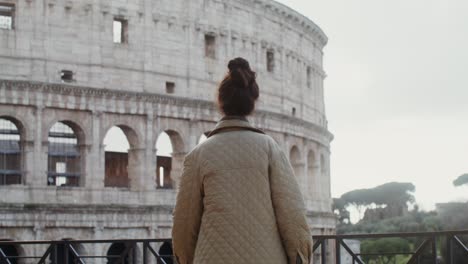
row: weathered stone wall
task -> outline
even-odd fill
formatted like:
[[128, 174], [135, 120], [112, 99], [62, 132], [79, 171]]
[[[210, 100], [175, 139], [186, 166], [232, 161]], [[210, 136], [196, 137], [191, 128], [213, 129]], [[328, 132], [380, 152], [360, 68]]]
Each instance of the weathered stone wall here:
[[[322, 31], [311, 21], [281, 4], [267, 0], [249, 1], [245, 0], [227, 1], [202, 0], [190, 1], [179, 0], [175, 1], [150, 0], [138, 1], [51, 1], [6, 0], [17, 5], [14, 30], [1, 30], [0, 51], [0, 62], [2, 66], [0, 78], [57, 83], [61, 82], [60, 71], [64, 69], [74, 71], [75, 84], [89, 87], [138, 92], [165, 93], [166, 80], [176, 84], [174, 95], [200, 99], [212, 99], [217, 83], [226, 71], [227, 60], [236, 56], [247, 57], [257, 72], [262, 91], [259, 108], [290, 115], [294, 106], [297, 117], [322, 125], [326, 125], [323, 100], [323, 80], [325, 76], [322, 67], [322, 50], [327, 40]], [[128, 43], [113, 43], [113, 18], [121, 18], [128, 21]], [[214, 59], [205, 56], [204, 40], [206, 34], [216, 36], [216, 55]], [[274, 72], [267, 72], [266, 53], [270, 49], [274, 54]], [[310, 80], [307, 80], [307, 68], [310, 68]]]
[[[14, 121], [20, 132], [23, 185], [0, 186], [0, 239], [82, 239], [166, 237], [170, 235], [172, 209], [175, 202], [175, 191], [156, 189], [155, 179], [156, 157], [155, 142], [162, 131], [169, 133], [174, 149], [171, 175], [177, 183], [184, 155], [197, 144], [201, 134], [210, 130], [220, 117], [213, 101], [217, 83], [225, 73], [227, 61], [234, 56], [247, 57], [257, 72], [262, 91], [257, 111], [249, 120], [272, 136], [290, 156], [307, 202], [310, 223], [316, 235], [334, 233], [335, 219], [331, 211], [330, 176], [330, 143], [332, 136], [327, 130], [323, 94], [322, 50], [327, 40], [320, 28], [301, 15], [282, 5], [268, 0], [239, 0], [229, 1], [199, 0], [193, 1], [171, 0], [111, 1], [3, 0], [16, 5], [14, 30], [0, 29], [0, 117]], [[48, 133], [52, 125], [65, 120], [77, 133], [82, 165], [79, 187], [47, 186]], [[129, 188], [104, 187], [105, 164], [103, 139], [112, 126], [121, 126], [129, 141]], [[113, 43], [112, 21], [116, 17], [128, 20], [128, 43], [121, 44]], [[205, 35], [216, 36], [216, 57], [210, 58], [205, 56]], [[274, 51], [274, 72], [267, 72], [266, 51]], [[60, 70], [72, 70], [74, 82], [64, 83], [61, 79]], [[174, 93], [166, 94], [167, 81], [176, 83]]]

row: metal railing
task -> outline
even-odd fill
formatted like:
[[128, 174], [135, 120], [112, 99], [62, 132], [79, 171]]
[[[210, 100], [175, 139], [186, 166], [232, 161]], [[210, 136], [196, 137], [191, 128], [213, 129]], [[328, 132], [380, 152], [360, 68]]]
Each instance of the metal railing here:
[[[169, 264], [176, 263], [172, 255], [171, 239], [135, 239], [115, 240], [69, 240], [47, 241], [0, 241], [0, 264], [30, 264], [34, 263], [41, 264], [88, 264], [92, 263], [123, 264]], [[455, 251], [468, 259], [468, 247], [460, 237], [468, 237], [468, 229], [459, 231], [426, 232], [416, 233], [363, 234], [343, 235], [320, 235], [314, 236], [313, 252], [321, 257], [317, 263], [327, 264], [332, 262], [330, 254], [334, 254], [335, 264], [349, 264], [341, 262], [341, 255], [343, 251], [351, 256], [351, 264], [364, 264], [365, 256], [382, 255], [390, 256], [403, 255], [410, 256], [406, 263], [410, 264], [431, 263], [438, 264], [442, 259], [444, 264], [450, 264], [463, 263], [455, 258]], [[345, 240], [357, 240], [362, 241], [370, 239], [380, 239], [383, 238], [393, 238], [414, 239], [420, 242], [412, 251], [392, 252], [366, 253], [354, 252]], [[86, 251], [99, 252], [95, 254], [86, 254]], [[12, 254], [10, 249], [17, 249], [16, 253]], [[98, 247], [102, 250], [92, 250]], [[82, 250], [85, 246], [89, 250]]]
[[[466, 244], [461, 241], [460, 237], [468, 236], [468, 230], [461, 230], [459, 231], [423, 232], [407, 233], [367, 234], [333, 235], [320, 235], [314, 236], [314, 241], [313, 252], [321, 257], [319, 261], [313, 263], [329, 263], [330, 253], [333, 251], [336, 264], [349, 264], [347, 263], [341, 263], [341, 258], [343, 249], [351, 258], [351, 264], [365, 264], [364, 258], [372, 256], [396, 256], [401, 255], [410, 257], [405, 263], [410, 264], [430, 263], [435, 264], [441, 263], [448, 264], [464, 263], [468, 264], [468, 262], [463, 262], [459, 259], [455, 259], [455, 250], [468, 260], [468, 248]], [[354, 252], [345, 240], [356, 240], [363, 241], [369, 239], [375, 240], [383, 238], [395, 238], [412, 239], [418, 242], [414, 249], [409, 251], [389, 252], [367, 253]], [[328, 247], [333, 247], [333, 250], [329, 251]]]
[[[118, 239], [112, 240], [68, 240], [46, 241], [0, 241], [0, 264], [30, 264], [34, 263], [41, 264], [86, 264], [91, 263], [124, 264], [171, 264], [176, 262], [173, 259], [172, 253], [166, 254], [162, 252], [160, 247], [166, 243], [171, 244], [171, 239], [128, 239], [124, 240]], [[79, 248], [87, 247], [91, 249], [99, 245], [103, 248], [109, 248], [106, 254], [84, 254]], [[28, 253], [9, 255], [5, 252], [7, 247], [12, 247], [16, 249], [21, 248], [23, 252], [27, 251]], [[119, 245], [115, 251], [111, 249], [113, 245]], [[23, 249], [29, 247], [28, 251]], [[171, 252], [171, 246], [168, 247]]]

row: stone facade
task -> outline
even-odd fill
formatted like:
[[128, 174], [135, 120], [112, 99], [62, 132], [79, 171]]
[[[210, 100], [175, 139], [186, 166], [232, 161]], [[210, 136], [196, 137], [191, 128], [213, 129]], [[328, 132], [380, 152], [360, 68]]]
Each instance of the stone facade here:
[[[323, 92], [322, 50], [328, 40], [322, 30], [311, 21], [285, 6], [271, 0], [197, 0], [193, 1], [173, 0], [106, 0], [64, 1], [0, 0], [0, 5], [13, 7], [11, 28], [0, 25], [0, 118], [13, 122], [19, 131], [21, 184], [0, 185], [0, 238], [16, 240], [134, 238], [169, 237], [176, 190], [170, 189], [157, 189], [155, 180], [156, 160], [156, 141], [161, 132], [167, 132], [173, 145], [171, 176], [176, 186], [184, 155], [197, 144], [200, 136], [212, 128], [220, 116], [213, 102], [217, 84], [226, 72], [228, 59], [238, 56], [247, 58], [257, 73], [261, 94], [255, 115], [250, 118], [251, 122], [273, 137], [290, 157], [307, 202], [310, 224], [315, 234], [333, 234], [335, 229], [335, 219], [331, 209], [330, 178], [330, 143], [333, 137], [327, 129]], [[78, 187], [47, 186], [47, 162], [49, 153], [49, 129], [58, 122], [62, 122], [71, 127], [76, 137], [81, 168]], [[108, 130], [114, 126], [121, 127], [131, 145], [128, 154], [128, 188], [105, 187], [105, 153], [103, 141]], [[107, 249], [82, 248], [88, 254], [105, 254]], [[120, 23], [122, 28], [116, 33], [115, 22]], [[119, 41], [114, 36], [121, 33]]]

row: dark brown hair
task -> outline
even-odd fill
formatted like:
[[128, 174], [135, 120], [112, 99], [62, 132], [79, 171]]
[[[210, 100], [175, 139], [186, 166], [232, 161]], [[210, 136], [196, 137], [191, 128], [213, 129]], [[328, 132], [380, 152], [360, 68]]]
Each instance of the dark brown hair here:
[[221, 83], [218, 90], [218, 104], [221, 111], [226, 115], [245, 116], [251, 114], [255, 107], [255, 102], [259, 96], [259, 88], [256, 82], [256, 73], [252, 71], [248, 62], [248, 61], [242, 58], [235, 58], [229, 62], [228, 67], [229, 71]]

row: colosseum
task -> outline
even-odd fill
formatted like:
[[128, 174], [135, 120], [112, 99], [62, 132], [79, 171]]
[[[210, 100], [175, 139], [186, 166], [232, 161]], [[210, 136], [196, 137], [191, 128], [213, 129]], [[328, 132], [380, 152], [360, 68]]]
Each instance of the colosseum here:
[[[184, 156], [211, 130], [220, 117], [214, 102], [217, 85], [225, 73], [228, 59], [239, 56], [247, 58], [257, 73], [262, 94], [255, 113], [249, 120], [275, 139], [289, 156], [306, 201], [309, 221], [314, 234], [334, 234], [336, 221], [331, 208], [330, 177], [330, 143], [333, 137], [328, 130], [324, 104], [323, 80], [326, 76], [322, 64], [327, 37], [314, 22], [286, 6], [271, 0], [85, 0], [81, 1], [63, 0], [0, 0], [0, 240], [15, 240], [106, 239], [123, 238], [170, 238], [172, 211], [175, 201], [176, 188]], [[119, 249], [119, 245], [86, 245], [79, 249], [87, 254], [104, 255]], [[163, 136], [169, 137], [172, 150], [170, 156], [158, 155], [157, 141]], [[14, 248], [15, 254], [34, 255], [42, 249], [36, 248]], [[123, 141], [109, 136], [112, 131], [124, 135]], [[123, 151], [112, 148], [112, 144], [127, 146]]]

